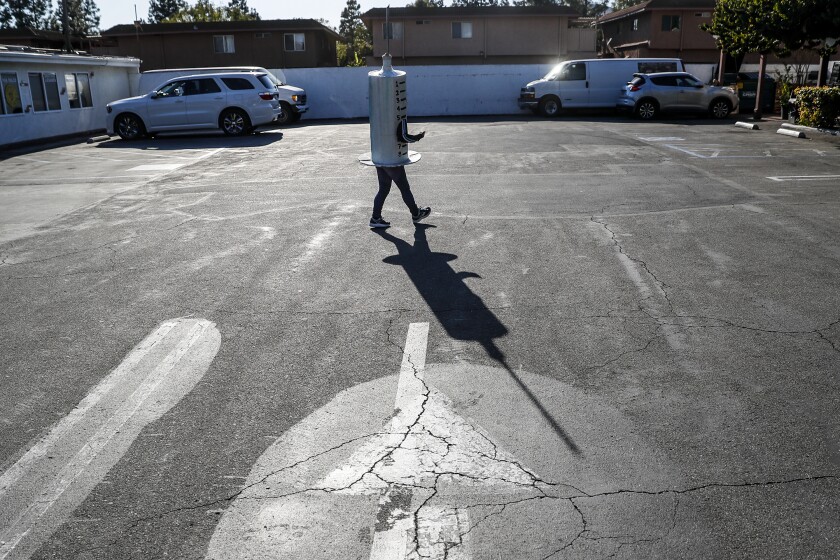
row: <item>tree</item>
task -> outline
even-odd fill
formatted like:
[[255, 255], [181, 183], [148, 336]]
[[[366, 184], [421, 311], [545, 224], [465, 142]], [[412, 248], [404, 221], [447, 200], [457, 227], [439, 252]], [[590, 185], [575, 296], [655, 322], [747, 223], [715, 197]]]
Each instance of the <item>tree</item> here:
[[183, 9], [187, 8], [187, 4], [185, 0], [150, 0], [148, 16], [151, 23], [159, 23], [166, 20]]
[[227, 7], [228, 13], [231, 20], [241, 20], [245, 19], [256, 20], [261, 20], [260, 16], [256, 10], [248, 7], [247, 0], [229, 0]]
[[644, 0], [613, 0], [613, 4], [612, 7], [613, 11], [617, 11], [623, 9], [636, 5], [642, 2]]
[[203, 22], [226, 21], [238, 21], [255, 20], [259, 19], [259, 14], [254, 10], [248, 9], [246, 0], [233, 0], [226, 6], [217, 6], [212, 3], [212, 0], [197, 0], [193, 6], [188, 4], [183, 8], [165, 20], [164, 23], [181, 22]]
[[720, 49], [736, 56], [756, 52], [760, 54], [760, 65], [754, 114], [755, 119], [759, 120], [762, 115], [761, 101], [767, 55], [772, 53], [780, 57], [788, 56], [793, 48], [798, 47], [802, 42], [801, 18], [802, 0], [720, 0], [716, 6], [711, 24], [706, 24], [700, 27], [714, 36]]
[[406, 7], [427, 8], [444, 7], [444, 3], [443, 0], [415, 0], [415, 1], [406, 5]]
[[[87, 37], [98, 33], [100, 20], [99, 9], [94, 0], [67, 0], [69, 34], [77, 36]], [[63, 31], [63, 6], [60, 0], [50, 18], [49, 28], [56, 31]]]
[[347, 0], [346, 7], [342, 10], [338, 33], [345, 39], [338, 47], [339, 66], [364, 66], [366, 56], [372, 53], [372, 39], [369, 31], [362, 21], [360, 6], [357, 0]]
[[29, 27], [37, 29], [43, 29], [49, 27], [51, 2], [48, 0], [0, 0], [0, 28], [18, 28]]
[[[837, 52], [837, 40], [840, 35], [840, 3], [836, 0], [804, 0], [804, 9], [800, 11], [803, 40], [803, 47], [816, 50], [820, 57], [820, 70], [818, 80], [819, 87], [825, 85], [828, 69], [829, 57]], [[834, 38], [834, 42], [827, 42], [827, 38]]]
[[599, 17], [607, 12], [609, 8], [608, 0], [603, 0], [599, 1], [595, 0], [566, 0], [566, 4], [584, 16], [590, 16]]
[[[506, 6], [510, 6], [508, 0], [453, 0], [451, 6], [456, 7], [485, 7]], [[418, 2], [424, 0], [417, 0]]]

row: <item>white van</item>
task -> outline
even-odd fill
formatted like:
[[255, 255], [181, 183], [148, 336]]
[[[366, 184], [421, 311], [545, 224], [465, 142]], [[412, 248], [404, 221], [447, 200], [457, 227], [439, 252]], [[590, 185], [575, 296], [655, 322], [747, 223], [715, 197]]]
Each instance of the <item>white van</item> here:
[[279, 76], [261, 67], [242, 66], [238, 67], [210, 67], [150, 70], [140, 73], [137, 95], [141, 95], [151, 92], [168, 80], [187, 75], [227, 72], [265, 72], [274, 83], [279, 93], [280, 106], [282, 110], [281, 116], [277, 120], [277, 124], [288, 124], [298, 121], [303, 113], [308, 110], [306, 93], [303, 89], [286, 84], [285, 76], [281, 70], [275, 70]]
[[521, 89], [518, 105], [522, 109], [530, 109], [547, 117], [557, 116], [562, 108], [608, 108], [615, 109], [617, 101], [628, 81], [632, 80], [634, 73], [672, 72], [685, 71], [684, 63], [679, 59], [648, 58], [592, 59], [566, 61], [557, 65], [543, 78], [529, 83]]

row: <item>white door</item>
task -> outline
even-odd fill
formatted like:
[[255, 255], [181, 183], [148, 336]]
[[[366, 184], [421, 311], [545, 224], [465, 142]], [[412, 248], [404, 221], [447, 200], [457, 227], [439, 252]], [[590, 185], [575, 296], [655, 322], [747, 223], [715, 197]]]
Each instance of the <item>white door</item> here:
[[162, 129], [181, 127], [187, 123], [186, 114], [186, 107], [184, 91], [185, 80], [174, 80], [166, 84], [150, 97], [147, 100], [149, 128]]
[[557, 78], [561, 103], [563, 108], [584, 107], [589, 106], [589, 84], [587, 72], [587, 63], [583, 62], [570, 62], [565, 65]]
[[218, 126], [219, 114], [224, 107], [225, 95], [215, 79], [211, 78], [192, 79], [186, 90], [186, 108], [188, 121], [191, 125], [202, 126]]

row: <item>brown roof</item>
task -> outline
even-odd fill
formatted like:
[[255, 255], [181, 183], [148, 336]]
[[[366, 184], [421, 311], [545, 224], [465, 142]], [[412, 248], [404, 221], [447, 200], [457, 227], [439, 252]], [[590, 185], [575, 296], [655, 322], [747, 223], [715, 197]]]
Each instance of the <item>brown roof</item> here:
[[[181, 34], [199, 32], [247, 31], [321, 31], [326, 33], [336, 40], [342, 40], [341, 36], [330, 28], [315, 20], [309, 19], [292, 19], [288, 20], [259, 20], [208, 22], [182, 22], [174, 23], [140, 24], [140, 34]], [[101, 36], [105, 37], [124, 36], [134, 36], [137, 31], [134, 24], [120, 24], [101, 32]]]
[[[389, 8], [390, 17], [411, 18], [438, 18], [443, 17], [448, 18], [466, 16], [533, 16], [537, 15], [568, 16], [580, 16], [579, 12], [567, 6], [490, 6], [484, 7], [473, 6], [469, 7], [419, 7]], [[362, 14], [362, 20], [384, 19], [386, 14], [386, 8], [373, 8]]]
[[602, 23], [619, 19], [633, 15], [645, 11], [656, 9], [695, 9], [712, 10], [715, 8], [717, 0], [647, 0], [636, 5], [606, 14], [597, 20], [597, 23]]

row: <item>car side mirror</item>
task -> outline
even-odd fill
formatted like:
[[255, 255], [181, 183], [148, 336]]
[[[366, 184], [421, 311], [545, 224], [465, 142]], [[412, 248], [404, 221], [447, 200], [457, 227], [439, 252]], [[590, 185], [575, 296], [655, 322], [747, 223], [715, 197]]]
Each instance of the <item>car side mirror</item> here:
[[704, 85], [702, 84], [698, 84], [694, 86], [695, 88], [699, 89], [703, 89], [704, 87]]
[[152, 99], [156, 99], [159, 97], [158, 92], [154, 91], [155, 92], [151, 92], [150, 98]]

